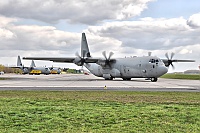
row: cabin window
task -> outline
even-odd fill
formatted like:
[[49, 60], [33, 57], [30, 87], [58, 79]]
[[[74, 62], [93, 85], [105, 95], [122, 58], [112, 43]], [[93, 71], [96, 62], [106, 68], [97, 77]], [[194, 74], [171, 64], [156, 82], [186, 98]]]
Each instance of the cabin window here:
[[149, 62], [150, 63], [155, 63], [155, 60], [154, 59], [150, 59]]
[[151, 59], [150, 58], [149, 63], [158, 63], [160, 61], [157, 59]]

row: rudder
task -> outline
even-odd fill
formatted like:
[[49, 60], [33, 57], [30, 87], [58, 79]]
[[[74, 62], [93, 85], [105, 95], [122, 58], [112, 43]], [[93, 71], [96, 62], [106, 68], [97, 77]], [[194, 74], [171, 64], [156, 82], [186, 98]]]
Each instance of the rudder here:
[[35, 62], [32, 60], [30, 67], [36, 67]]
[[17, 61], [17, 66], [20, 66], [21, 68], [22, 64], [21, 59], [19, 55]]
[[88, 45], [85, 33], [82, 33], [81, 47], [81, 57], [91, 57]]

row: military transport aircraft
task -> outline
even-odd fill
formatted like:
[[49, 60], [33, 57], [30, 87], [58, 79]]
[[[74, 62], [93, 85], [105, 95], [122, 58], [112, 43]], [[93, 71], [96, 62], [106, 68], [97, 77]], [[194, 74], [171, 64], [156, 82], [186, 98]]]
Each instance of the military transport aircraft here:
[[20, 57], [21, 56], [18, 56], [17, 61], [17, 66], [15, 67], [10, 67], [13, 68], [18, 68], [22, 70], [23, 72], [23, 74], [31, 74], [29, 75], [37, 74], [35, 75], [43, 74], [47, 75], [50, 74], [50, 69], [47, 67], [36, 67], [36, 66], [33, 60], [32, 61], [30, 67], [26, 67], [23, 65], [22, 64]]
[[52, 67], [54, 66], [50, 67], [49, 68], [51, 72], [51, 74], [61, 74], [61, 68], [57, 67]]
[[170, 65], [174, 68], [173, 62], [194, 62], [194, 60], [176, 60], [172, 59], [174, 55], [174, 53], [172, 53], [170, 59], [167, 53], [165, 55], [167, 59], [161, 59], [155, 56], [151, 56], [150, 52], [148, 56], [139, 57], [125, 58], [120, 58], [112, 59], [113, 54], [115, 54], [111, 51], [107, 57], [105, 50], [102, 54], [104, 58], [99, 58], [91, 57], [85, 34], [86, 33], [82, 33], [81, 48], [81, 54], [80, 56], [77, 52], [75, 57], [25, 57], [22, 59], [35, 60], [47, 60], [55, 62], [57, 62], [74, 63], [79, 66], [83, 66], [84, 65], [90, 72], [96, 76], [101, 77], [102, 77], [107, 80], [111, 80], [114, 78], [121, 78], [124, 80], [131, 80], [131, 78], [144, 78], [149, 79], [153, 82], [156, 82], [158, 78], [168, 72], [168, 68]]

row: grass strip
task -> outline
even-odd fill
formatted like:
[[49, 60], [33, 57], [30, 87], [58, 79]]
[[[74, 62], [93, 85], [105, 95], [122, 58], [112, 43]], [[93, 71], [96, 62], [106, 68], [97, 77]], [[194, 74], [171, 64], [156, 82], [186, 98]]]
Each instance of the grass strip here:
[[176, 92], [131, 92], [99, 91], [93, 92], [71, 91], [0, 91], [0, 132], [200, 132], [200, 93]]
[[196, 74], [191, 75], [189, 74], [166, 74], [160, 77], [162, 78], [175, 79], [181, 79], [194, 80], [200, 80], [200, 75]]
[[0, 80], [6, 80], [6, 78], [4, 78], [0, 77]]

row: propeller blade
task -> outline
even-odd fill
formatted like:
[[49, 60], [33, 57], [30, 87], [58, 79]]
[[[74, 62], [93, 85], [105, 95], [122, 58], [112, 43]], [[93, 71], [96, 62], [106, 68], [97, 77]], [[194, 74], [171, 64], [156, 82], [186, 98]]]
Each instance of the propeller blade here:
[[167, 54], [166, 52], [165, 57], [169, 60], [168, 52]]
[[81, 58], [81, 57], [77, 51], [75, 54], [75, 55], [80, 58]]
[[113, 55], [115, 53], [111, 52], [110, 51], [108, 59], [110, 62], [110, 59]]
[[171, 63], [172, 68], [174, 71], [175, 68], [173, 64]]
[[172, 52], [171, 54], [171, 58], [169, 59], [173, 60], [172, 59], [175, 54], [175, 53]]
[[107, 51], [103, 51], [102, 54], [107, 61], [106, 52]]

